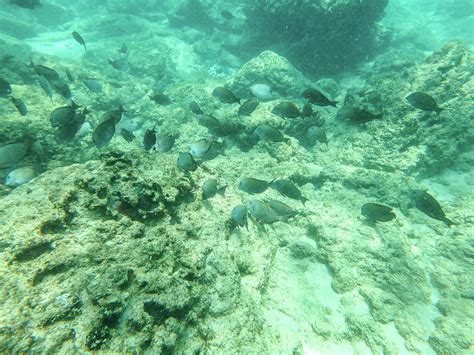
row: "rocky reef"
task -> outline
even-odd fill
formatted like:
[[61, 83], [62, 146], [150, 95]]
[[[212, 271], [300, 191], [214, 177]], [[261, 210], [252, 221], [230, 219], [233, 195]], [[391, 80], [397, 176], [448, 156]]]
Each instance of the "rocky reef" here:
[[[47, 119], [51, 106], [38, 88], [25, 82], [12, 88], [17, 92], [30, 92], [34, 114], [22, 118], [9, 106], [2, 124], [1, 142], [12, 143], [27, 135], [42, 143], [44, 150], [34, 149], [15, 164], [41, 163], [44, 170], [37, 178], [16, 188], [4, 187], [0, 203], [0, 285], [0, 352], [38, 352], [143, 351], [169, 353], [458, 353], [472, 350], [473, 286], [470, 276], [474, 256], [472, 202], [472, 129], [472, 53], [459, 43], [450, 43], [419, 64], [380, 58], [366, 75], [362, 86], [340, 85], [329, 79], [311, 83], [285, 58], [267, 50], [247, 63], [224, 83], [211, 77], [196, 83], [175, 81], [166, 88], [174, 103], [162, 107], [150, 103], [140, 67], [129, 71], [134, 83], [113, 90], [114, 71], [93, 72], [106, 83], [105, 93], [93, 95], [77, 84], [77, 96], [100, 113], [118, 97], [127, 97], [128, 116], [137, 116], [144, 129], [137, 130], [138, 139], [130, 143], [117, 136], [101, 152], [91, 145], [89, 136], [62, 147], [54, 141]], [[297, 212], [295, 218], [270, 225], [250, 222], [248, 228], [228, 228], [232, 208], [255, 198], [238, 189], [238, 181], [243, 175], [266, 180], [290, 178], [308, 200], [305, 206], [270, 189], [258, 198], [283, 200]], [[237, 130], [223, 137], [226, 153], [204, 163], [194, 172], [181, 171], [176, 165], [178, 152], [187, 151], [191, 142], [210, 135], [188, 108], [190, 98], [197, 100], [203, 109]], [[244, 93], [250, 84], [263, 79], [272, 86], [276, 94], [274, 101], [261, 102], [250, 116], [238, 117], [236, 104], [224, 104], [211, 95], [212, 89], [222, 85]], [[282, 100], [293, 100], [300, 108], [304, 101], [299, 94], [308, 84], [329, 92], [339, 107], [319, 107], [311, 118], [283, 119], [270, 112]], [[435, 195], [454, 224], [450, 227], [415, 208], [408, 191], [428, 188]], [[140, 146], [144, 131], [158, 124], [180, 135], [169, 154], [143, 150]], [[388, 223], [372, 223], [361, 216], [360, 207], [367, 202], [384, 203], [392, 208], [396, 218]], [[439, 114], [417, 110], [405, 101], [406, 94], [418, 90], [429, 91], [443, 109]], [[248, 141], [259, 124], [273, 125], [287, 135], [278, 143], [255, 139], [243, 150], [239, 141]], [[308, 124], [327, 131], [328, 143], [305, 146], [298, 140]], [[358, 108], [383, 114], [381, 118], [359, 124], [344, 121], [346, 108]], [[200, 185], [212, 177], [227, 185], [226, 194], [202, 200]], [[460, 177], [455, 186], [445, 184], [440, 169], [455, 169]], [[141, 54], [147, 68], [154, 68], [153, 40]], [[162, 63], [173, 63], [168, 54], [162, 56]], [[179, 70], [169, 64], [171, 73]]]
[[[462, 151], [470, 145], [474, 137], [471, 127], [474, 116], [472, 105], [468, 102], [472, 96], [474, 65], [471, 51], [459, 43], [455, 42], [446, 45], [418, 65], [405, 61], [396, 60], [392, 57], [381, 59], [375, 63], [363, 89], [348, 90], [343, 106], [335, 120], [344, 120], [344, 108], [351, 107], [363, 108], [384, 115], [382, 120], [367, 124], [367, 129], [356, 134], [350, 133], [351, 147], [344, 150], [348, 153], [360, 148], [365, 151], [363, 164], [372, 168], [402, 170], [408, 174], [426, 176], [436, 175], [443, 169], [452, 165]], [[416, 91], [426, 91], [432, 93], [445, 109], [438, 115], [414, 109], [406, 101], [406, 95]]]
[[300, 70], [312, 77], [320, 75], [337, 73], [354, 67], [362, 60], [371, 56], [384, 39], [383, 31], [377, 27], [376, 21], [380, 19], [389, 0], [372, 0], [338, 1], [316, 0], [276, 1], [259, 0], [249, 2], [245, 9], [246, 21], [245, 32], [248, 42], [248, 46], [255, 49], [265, 47], [274, 51], [284, 56]]
[[[15, 191], [29, 201], [13, 221], [4, 212], [13, 210], [17, 194], [11, 194], [2, 201], [2, 260], [9, 272], [2, 275], [2, 298], [0, 350], [66, 352], [75, 351], [152, 349], [156, 351], [204, 351], [226, 331], [227, 326], [215, 329], [203, 319], [217, 316], [240, 317], [241, 326], [249, 327], [241, 335], [242, 343], [254, 344], [259, 342], [252, 330], [262, 329], [263, 323], [239, 287], [239, 274], [248, 271], [237, 250], [229, 255], [225, 239], [213, 223], [198, 226], [195, 213], [180, 208], [180, 204], [192, 201], [190, 177], [178, 171], [171, 156], [147, 158], [135, 153], [127, 154], [110, 152], [99, 161], [60, 168], [44, 174], [32, 184]], [[143, 175], [142, 164], [160, 165], [171, 169], [152, 169]], [[198, 214], [209, 221], [209, 211], [203, 207]], [[236, 337], [229, 348], [243, 346]], [[236, 324], [228, 321], [228, 336]]]
[[203, 60], [220, 61], [235, 67], [239, 60], [246, 60], [259, 54], [262, 49], [270, 50], [283, 56], [306, 75], [313, 78], [318, 76], [339, 73], [354, 68], [364, 60], [372, 56], [383, 47], [387, 45], [390, 33], [376, 22], [383, 17], [388, 0], [371, 0], [337, 1], [315, 0], [269, 1], [268, 0], [246, 1], [236, 4], [205, 0], [184, 0], [166, 2], [166, 12], [170, 25], [183, 31], [184, 37], [190, 37], [190, 28], [197, 32], [206, 34], [205, 37], [193, 35], [191, 40], [199, 51]]

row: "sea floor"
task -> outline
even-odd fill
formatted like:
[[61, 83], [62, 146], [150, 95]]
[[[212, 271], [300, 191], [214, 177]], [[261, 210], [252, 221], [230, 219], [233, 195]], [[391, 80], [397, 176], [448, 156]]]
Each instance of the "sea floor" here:
[[[89, 134], [63, 146], [56, 144], [48, 119], [51, 110], [69, 102], [54, 93], [52, 104], [36, 83], [12, 86], [27, 102], [30, 113], [22, 118], [12, 106], [0, 106], [2, 139], [34, 135], [39, 144], [21, 164], [39, 164], [41, 174], [28, 183], [15, 188], [2, 186], [0, 192], [0, 352], [98, 352], [138, 351], [180, 353], [363, 354], [468, 354], [474, 352], [474, 269], [474, 151], [468, 148], [473, 136], [473, 46], [472, 37], [448, 24], [449, 15], [423, 1], [416, 10], [425, 10], [426, 16], [412, 16], [411, 1], [391, 2], [385, 22], [398, 29], [394, 47], [353, 72], [312, 82], [276, 53], [264, 53], [244, 63], [210, 65], [194, 52], [193, 43], [173, 34], [165, 22], [133, 22], [143, 30], [131, 36], [108, 37], [99, 32], [83, 34], [90, 39], [87, 53], [70, 36], [70, 27], [18, 41], [9, 38], [11, 45], [28, 46], [36, 61], [55, 67], [62, 77], [67, 67], [78, 79], [71, 85], [76, 103], [95, 108], [89, 121], [96, 126], [103, 112], [125, 104], [124, 122], [135, 130], [136, 140], [128, 142], [118, 135], [101, 151], [94, 147]], [[320, 143], [306, 149], [293, 135], [283, 142], [259, 141], [245, 151], [245, 137], [225, 138], [226, 153], [203, 163], [195, 172], [183, 172], [175, 165], [179, 152], [188, 151], [190, 143], [211, 135], [188, 108], [190, 99], [200, 102], [202, 109], [226, 123], [253, 127], [266, 122], [287, 131], [289, 122], [270, 113], [275, 104], [286, 99], [304, 103], [291, 92], [300, 92], [307, 84], [334, 90], [333, 98], [342, 103], [347, 92], [359, 97], [378, 97], [385, 105], [384, 119], [353, 126], [338, 120], [336, 108], [317, 108], [328, 136], [328, 145]], [[246, 88], [264, 67], [275, 82], [275, 100], [262, 102], [250, 117], [238, 117], [238, 104], [222, 104], [211, 95], [214, 87]], [[266, 225], [250, 220], [247, 227], [229, 228], [232, 208], [255, 199], [279, 199], [299, 213], [289, 220]], [[237, 187], [242, 176], [267, 180], [291, 178], [308, 200], [305, 205], [270, 189], [259, 195], [246, 194]], [[413, 189], [428, 189], [455, 223], [450, 227], [415, 208], [407, 192]], [[434, 93], [446, 109], [439, 115], [415, 110], [403, 101], [405, 95], [420, 88]], [[174, 148], [166, 154], [142, 149], [145, 132], [156, 125], [161, 132], [178, 134]], [[359, 208], [369, 201], [391, 206], [397, 218], [387, 223], [372, 223], [362, 216]], [[123, 43], [130, 43], [129, 71], [119, 72], [106, 63]], [[203, 201], [201, 186], [210, 177], [227, 186], [225, 193]], [[173, 101], [169, 106], [159, 106], [148, 98], [155, 88], [164, 88]], [[102, 93], [90, 93], [79, 80], [87, 76], [102, 81]], [[459, 66], [442, 75], [437, 71], [454, 57], [461, 58]], [[390, 66], [390, 58], [401, 58], [405, 49], [410, 60]], [[459, 20], [469, 24], [472, 15]]]

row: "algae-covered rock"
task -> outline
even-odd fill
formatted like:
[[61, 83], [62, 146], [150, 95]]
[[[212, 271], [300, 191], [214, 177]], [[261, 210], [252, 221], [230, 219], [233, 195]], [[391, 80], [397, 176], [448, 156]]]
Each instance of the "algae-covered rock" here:
[[264, 47], [269, 47], [287, 58], [299, 69], [311, 75], [334, 73], [351, 68], [368, 56], [374, 53], [376, 45], [376, 27], [375, 22], [381, 17], [388, 0], [352, 0], [332, 1], [320, 0], [294, 1], [260, 0], [249, 2], [245, 8], [245, 13], [247, 17], [245, 34], [248, 46], [256, 49]]
[[[53, 105], [36, 84], [28, 80], [28, 68], [19, 60], [3, 59], [15, 94], [26, 100], [30, 114], [20, 117], [11, 104], [0, 107], [0, 161], [2, 177], [17, 166], [39, 166], [39, 177], [14, 189], [0, 186], [0, 351], [57, 353], [76, 352], [226, 353], [459, 353], [472, 350], [472, 258], [474, 254], [471, 210], [472, 160], [465, 148], [472, 137], [469, 96], [472, 92], [472, 54], [459, 44], [449, 44], [419, 65], [382, 59], [351, 89], [345, 80], [321, 79], [313, 86], [290, 62], [291, 53], [264, 51], [224, 81], [233, 68], [215, 69], [206, 77], [196, 54], [222, 55], [217, 40], [228, 39], [223, 47], [240, 43], [220, 30], [234, 30], [243, 19], [241, 7], [229, 9], [229, 3], [206, 1], [166, 1], [172, 25], [180, 26], [190, 19], [189, 7], [204, 9], [191, 25], [213, 34], [192, 46], [176, 38], [178, 30], [166, 29], [156, 8], [163, 2], [126, 1], [106, 9], [98, 8], [100, 20], [90, 16], [82, 25], [98, 23], [87, 51], [74, 61], [45, 55], [35, 60], [56, 69], [62, 79], [68, 67], [77, 81], [69, 83], [76, 103], [93, 111], [86, 117], [92, 128], [101, 122], [104, 112], [125, 106], [120, 126], [134, 131], [135, 139], [130, 142], [116, 134], [107, 146], [96, 150], [88, 133], [62, 145], [55, 141], [48, 119], [51, 110], [71, 103], [55, 94]], [[238, 228], [229, 223], [235, 206], [248, 208], [256, 197], [238, 188], [242, 176], [269, 181], [288, 179], [305, 198], [305, 206], [269, 187], [257, 199], [292, 211], [292, 217], [267, 225], [250, 218]], [[304, 100], [299, 95], [308, 86], [324, 90], [333, 101], [346, 89], [346, 98], [334, 107], [316, 107], [305, 117], [282, 118], [271, 113], [275, 106], [290, 99], [300, 110]], [[261, 102], [249, 116], [239, 116], [237, 103], [224, 104], [211, 95], [216, 87], [225, 86], [241, 98], [250, 96], [249, 87], [256, 82], [271, 86], [275, 100]], [[214, 159], [199, 163], [193, 172], [177, 169], [178, 155], [203, 138], [226, 148]], [[429, 187], [454, 223], [450, 227], [421, 213], [410, 198], [410, 191]], [[417, 90], [429, 92], [444, 110], [438, 115], [417, 110], [405, 102], [406, 95]], [[176, 143], [168, 153], [141, 149], [145, 131], [176, 136]], [[361, 206], [370, 203], [387, 205], [397, 217], [381, 224], [362, 217]], [[383, 117], [363, 123], [338, 121], [337, 109], [346, 107], [376, 112]], [[345, 17], [356, 1], [319, 1], [311, 11]], [[130, 50], [128, 71], [120, 71], [107, 64], [107, 55], [117, 58], [122, 38]], [[458, 153], [461, 172], [437, 180], [416, 180], [454, 163]], [[211, 179], [226, 187], [225, 194], [202, 200], [202, 185]], [[379, 14], [386, 2], [358, 1], [360, 11]], [[104, 85], [101, 93], [88, 92], [81, 80], [86, 76], [94, 77]], [[302, 134], [316, 128], [328, 133], [323, 145]], [[172, 99], [168, 106], [158, 105], [148, 97], [161, 91]], [[272, 141], [259, 132], [263, 123], [279, 130]], [[20, 143], [17, 157], [2, 155], [11, 143]], [[295, 2], [268, 1], [278, 11]], [[298, 12], [317, 1], [304, 1], [292, 12]], [[203, 112], [189, 110], [189, 102], [196, 101]], [[133, 16], [112, 13], [136, 10]], [[129, 23], [132, 35], [121, 36]], [[217, 119], [222, 130], [211, 130]], [[293, 55], [301, 42], [294, 41]]]
[[270, 86], [272, 92], [284, 97], [292, 97], [299, 96], [302, 91], [307, 80], [287, 59], [276, 53], [271, 51], [264, 51], [257, 56], [246, 63], [234, 74], [229, 83], [229, 87], [240, 97], [247, 97], [251, 96], [250, 91], [250, 87], [255, 84], [263, 82]]
[[[191, 181], [174, 166], [174, 156], [160, 161], [161, 169], [150, 169], [146, 178], [137, 166], [143, 163], [141, 154], [131, 153], [125, 154], [109, 153], [99, 161], [52, 170], [39, 177], [37, 186], [34, 182], [17, 190], [2, 200], [0, 233], [2, 237], [1, 256], [4, 267], [0, 276], [3, 285], [0, 318], [4, 326], [0, 335], [0, 350], [27, 351], [27, 350], [65, 352], [80, 348], [84, 351], [149, 349], [158, 352], [171, 350], [184, 351], [203, 348], [205, 343], [197, 328], [204, 325], [207, 314], [218, 319], [229, 312], [238, 313], [244, 318], [251, 314], [252, 303], [241, 306], [240, 275], [237, 266], [227, 254], [227, 249], [216, 248], [207, 258], [209, 244], [198, 241], [200, 234], [199, 229], [190, 229], [188, 233], [181, 233], [183, 227], [194, 219], [194, 213], [180, 208], [192, 202]], [[13, 206], [22, 200], [29, 203], [12, 219]], [[261, 326], [248, 319], [241, 326], [252, 324], [257, 328]]]
[[[470, 95], [473, 85], [474, 64], [472, 53], [459, 43], [449, 43], [419, 65], [410, 65], [401, 71], [397, 68], [382, 68], [368, 77], [367, 84], [363, 89], [346, 95], [344, 105], [338, 112], [337, 119], [346, 117], [345, 112], [352, 108], [363, 109], [381, 116], [362, 124], [353, 123], [352, 127], [364, 127], [358, 131], [350, 130], [348, 137], [351, 142], [351, 147], [343, 148], [344, 156], [348, 158], [355, 155], [360, 157], [364, 166], [385, 171], [401, 170], [410, 173], [426, 175], [434, 174], [453, 163], [464, 146], [474, 138], [471, 128], [474, 117]], [[444, 109], [439, 115], [415, 109], [404, 98], [414, 91], [426, 91], [436, 98]], [[351, 127], [351, 122], [346, 122], [345, 127]]]

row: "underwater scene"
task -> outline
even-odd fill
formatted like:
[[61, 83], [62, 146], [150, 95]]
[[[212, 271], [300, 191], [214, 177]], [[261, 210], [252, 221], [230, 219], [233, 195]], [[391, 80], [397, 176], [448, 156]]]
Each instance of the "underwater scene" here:
[[200, 354], [474, 354], [474, 0], [0, 0], [0, 353], [87, 354], [91, 353]]

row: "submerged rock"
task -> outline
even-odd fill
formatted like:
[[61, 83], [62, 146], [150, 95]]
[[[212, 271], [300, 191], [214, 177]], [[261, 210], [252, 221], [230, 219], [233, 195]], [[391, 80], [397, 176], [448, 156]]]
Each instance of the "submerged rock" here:
[[[249, 88], [256, 83], [263, 81], [275, 92], [285, 97], [294, 96], [298, 96], [307, 82], [307, 80], [287, 59], [271, 51], [264, 51], [257, 56], [246, 63], [234, 74], [230, 81], [229, 87], [240, 97], [248, 97]], [[268, 96], [267, 92], [264, 93]]]
[[314, 76], [318, 76], [322, 74], [340, 72], [356, 65], [366, 59], [368, 55], [375, 52], [377, 40], [377, 30], [376, 21], [382, 16], [389, 0], [381, 0], [377, 1], [369, 0], [299, 1], [256, 0], [245, 7], [246, 21], [242, 47], [257, 48], [272, 48], [302, 70]]

